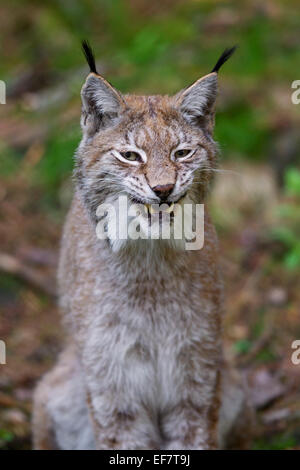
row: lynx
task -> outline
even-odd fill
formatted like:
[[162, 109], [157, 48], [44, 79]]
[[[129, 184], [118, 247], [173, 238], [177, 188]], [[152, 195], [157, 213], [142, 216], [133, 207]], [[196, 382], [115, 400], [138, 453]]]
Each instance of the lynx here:
[[116, 204], [120, 195], [125, 196], [129, 204], [143, 204], [146, 212], [139, 215], [141, 224], [151, 224], [151, 205], [164, 203], [172, 210], [173, 204], [203, 204], [209, 189], [217, 159], [217, 146], [213, 139], [214, 115], [219, 67], [233, 54], [234, 48], [225, 50], [211, 72], [174, 96], [147, 96], [123, 95], [97, 72], [93, 53], [88, 43], [84, 42], [82, 47], [91, 70], [82, 89], [82, 139], [76, 154], [75, 193], [63, 233], [58, 274], [58, 288], [66, 335], [66, 346], [53, 370], [45, 375], [35, 391], [33, 425], [35, 449], [212, 449], [238, 445], [234, 436], [241, 440], [247, 435], [247, 423], [242, 417], [247, 411], [246, 399], [237, 379], [226, 372], [222, 350], [222, 282], [218, 265], [218, 241], [206, 205], [204, 223], [205, 244], [201, 250], [190, 251], [172, 240], [158, 239], [116, 240], [109, 237], [100, 240], [96, 235], [97, 209], [103, 203]]

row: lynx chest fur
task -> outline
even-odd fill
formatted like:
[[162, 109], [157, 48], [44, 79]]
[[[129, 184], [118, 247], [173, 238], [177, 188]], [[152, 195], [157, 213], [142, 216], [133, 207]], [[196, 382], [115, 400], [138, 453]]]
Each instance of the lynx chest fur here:
[[[215, 235], [210, 223], [206, 224], [210, 237], [200, 256], [192, 252], [175, 254], [167, 245], [149, 247], [146, 242], [130, 247], [123, 253], [113, 253], [104, 242], [85, 244], [80, 242], [89, 236], [82, 224], [84, 209], [76, 200], [69, 221], [75, 226], [66, 230], [66, 237], [73, 233], [72, 247], [78, 247], [70, 253], [62, 251], [60, 278], [63, 308], [68, 313], [68, 322], [81, 342], [87, 361], [94, 361], [93, 371], [98, 370], [99, 382], [96, 386], [107, 386], [109, 382], [118, 381], [124, 388], [124, 396], [119, 406], [127, 413], [136, 399], [147, 402], [152, 411], [158, 414], [165, 408], [177, 405], [183, 399], [185, 386], [188, 381], [198, 380], [194, 368], [201, 368], [200, 362], [209, 365], [216, 361], [220, 344], [220, 324], [219, 315], [221, 286], [214, 259], [217, 255]], [[206, 385], [205, 375], [213, 373], [209, 368], [203, 368], [203, 392]], [[68, 286], [68, 295], [64, 296], [66, 282]], [[65, 265], [70, 269], [70, 273], [66, 272]]]

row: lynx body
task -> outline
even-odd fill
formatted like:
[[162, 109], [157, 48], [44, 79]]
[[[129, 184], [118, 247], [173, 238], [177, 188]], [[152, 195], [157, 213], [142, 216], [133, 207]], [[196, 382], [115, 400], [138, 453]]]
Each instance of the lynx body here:
[[140, 224], [148, 224], [152, 204], [200, 204], [204, 202], [216, 162], [216, 145], [212, 137], [218, 69], [233, 51], [225, 52], [212, 72], [175, 96], [123, 96], [97, 73], [91, 51], [86, 44], [85, 50], [91, 71], [82, 90], [82, 121], [83, 137], [76, 155], [75, 194], [63, 233], [58, 278], [60, 300], [67, 336], [66, 347], [54, 369], [43, 378], [36, 390], [34, 412], [34, 445], [40, 449], [212, 449], [225, 445], [235, 422], [241, 435], [240, 417], [245, 404], [244, 396], [236, 382], [225, 377], [222, 350], [222, 285], [218, 265], [218, 246], [215, 232], [205, 206], [204, 247], [197, 251], [189, 251], [173, 240], [115, 240], [109, 237], [103, 240], [96, 237], [97, 207], [104, 203], [116, 204], [120, 195], [126, 196], [129, 204], [140, 203], [145, 205], [146, 213], [140, 216]]

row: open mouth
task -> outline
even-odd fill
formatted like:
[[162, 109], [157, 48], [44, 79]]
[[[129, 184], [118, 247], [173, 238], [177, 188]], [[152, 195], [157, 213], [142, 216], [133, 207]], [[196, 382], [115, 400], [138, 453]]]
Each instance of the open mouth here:
[[162, 221], [164, 214], [169, 214], [170, 220], [173, 221], [176, 210], [176, 205], [185, 197], [186, 193], [185, 193], [176, 201], [163, 201], [159, 203], [149, 204], [150, 203], [145, 203], [137, 199], [132, 197], [130, 198], [133, 203], [143, 206], [144, 213], [148, 218], [149, 222], [151, 221], [151, 217], [157, 218], [158, 217], [160, 221]]
[[164, 203], [160, 205], [158, 204], [150, 205], [152, 204], [144, 204], [144, 209], [145, 213], [155, 214], [160, 212], [169, 213], [171, 214], [173, 212], [174, 206], [175, 205], [173, 201], [172, 203]]

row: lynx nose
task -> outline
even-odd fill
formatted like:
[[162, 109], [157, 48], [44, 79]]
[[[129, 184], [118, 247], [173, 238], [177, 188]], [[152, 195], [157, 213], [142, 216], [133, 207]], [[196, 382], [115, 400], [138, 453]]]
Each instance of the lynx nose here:
[[172, 191], [174, 187], [174, 184], [167, 184], [163, 185], [158, 185], [152, 188], [152, 189], [157, 196], [162, 200], [166, 200]]

